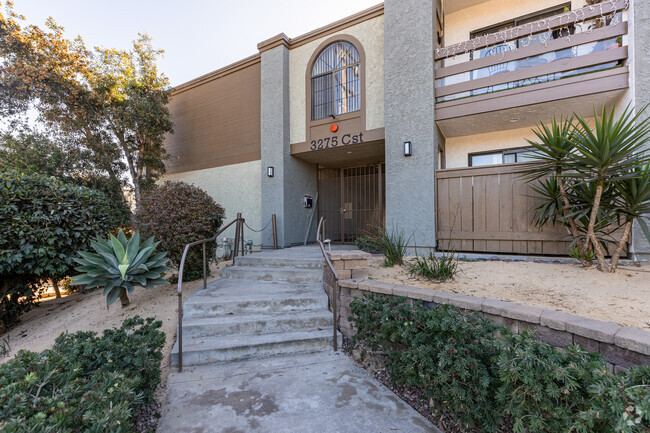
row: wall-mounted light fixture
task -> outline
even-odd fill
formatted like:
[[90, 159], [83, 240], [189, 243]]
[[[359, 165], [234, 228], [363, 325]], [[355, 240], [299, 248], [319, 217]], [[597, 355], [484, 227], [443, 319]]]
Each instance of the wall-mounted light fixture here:
[[267, 176], [270, 177], [274, 177], [274, 167], [272, 166], [268, 166], [267, 169]]
[[406, 141], [403, 143], [404, 147], [404, 156], [412, 156], [412, 144], [410, 141]]

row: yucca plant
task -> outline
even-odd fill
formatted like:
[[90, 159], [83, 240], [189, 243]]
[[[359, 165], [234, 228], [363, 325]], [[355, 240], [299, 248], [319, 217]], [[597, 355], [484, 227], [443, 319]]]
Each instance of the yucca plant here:
[[170, 268], [166, 264], [168, 260], [166, 252], [154, 252], [160, 242], [154, 242], [154, 238], [150, 237], [141, 246], [139, 230], [128, 241], [124, 233], [121, 229], [116, 237], [111, 234], [109, 240], [98, 238], [90, 244], [96, 253], [79, 251], [80, 258], [74, 260], [82, 266], [74, 268], [81, 274], [73, 278], [72, 285], [85, 285], [89, 288], [98, 287], [104, 287], [107, 305], [112, 305], [119, 297], [124, 308], [130, 304], [127, 293], [132, 293], [137, 285], [151, 290], [155, 285], [168, 283], [163, 277], [163, 273]]

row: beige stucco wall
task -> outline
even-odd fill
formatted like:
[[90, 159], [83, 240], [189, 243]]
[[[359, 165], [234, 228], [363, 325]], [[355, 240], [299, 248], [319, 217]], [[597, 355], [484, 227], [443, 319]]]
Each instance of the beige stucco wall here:
[[[468, 167], [468, 155], [472, 153], [528, 147], [529, 145], [526, 139], [537, 140], [537, 138], [530, 127], [521, 128], [466, 136], [447, 138], [445, 147], [446, 157], [446, 168], [450, 169], [455, 168]], [[587, 120], [592, 126], [594, 123], [593, 118], [587, 118]]]
[[[248, 225], [255, 229], [261, 229], [261, 177], [262, 171], [261, 160], [187, 172], [164, 175], [162, 180], [181, 181], [194, 185], [204, 190], [219, 204], [226, 210], [225, 224], [229, 222], [236, 217], [237, 212], [241, 212]], [[245, 240], [252, 239], [258, 248], [261, 243], [261, 237], [259, 233], [252, 232], [245, 227], [244, 236]], [[234, 226], [226, 231], [223, 237], [234, 237]]]
[[366, 57], [365, 71], [366, 75], [366, 130], [384, 127], [384, 112], [383, 108], [384, 96], [384, 15], [363, 22], [336, 33], [308, 43], [290, 51], [290, 143], [304, 142], [306, 133], [306, 104], [305, 79], [309, 60], [314, 52], [322, 42], [336, 35], [344, 34], [353, 36], [362, 44]]

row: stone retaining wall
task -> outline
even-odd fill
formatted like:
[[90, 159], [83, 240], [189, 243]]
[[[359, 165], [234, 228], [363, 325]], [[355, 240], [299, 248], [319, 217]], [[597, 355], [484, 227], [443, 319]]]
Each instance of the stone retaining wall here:
[[[650, 365], [650, 332], [613, 323], [596, 320], [548, 309], [502, 301], [428, 289], [389, 283], [367, 279], [368, 273], [368, 260], [370, 254], [358, 251], [330, 253], [330, 258], [339, 276], [339, 329], [347, 338], [355, 334], [348, 320], [350, 313], [350, 302], [355, 298], [370, 293], [421, 300], [428, 306], [432, 307], [439, 304], [450, 304], [467, 311], [474, 311], [495, 322], [509, 327], [513, 332], [518, 333], [527, 328], [536, 332], [541, 340], [561, 348], [570, 344], [579, 345], [590, 351], [600, 353], [608, 364], [612, 372], [635, 365]], [[324, 266], [325, 288], [331, 300], [332, 289], [337, 284], [329, 268]]]

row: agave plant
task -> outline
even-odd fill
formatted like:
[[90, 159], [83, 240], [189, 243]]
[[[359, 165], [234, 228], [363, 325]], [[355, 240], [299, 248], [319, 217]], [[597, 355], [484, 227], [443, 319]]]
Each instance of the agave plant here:
[[140, 245], [139, 230], [128, 240], [121, 229], [116, 237], [111, 234], [108, 241], [99, 237], [90, 244], [96, 253], [79, 251], [80, 258], [74, 260], [82, 266], [75, 268], [81, 274], [73, 278], [72, 285], [86, 285], [90, 288], [97, 287], [104, 287], [104, 293], [108, 306], [120, 298], [124, 307], [129, 305], [127, 293], [132, 293], [137, 285], [151, 290], [155, 285], [168, 283], [163, 277], [163, 273], [168, 270], [166, 252], [154, 252], [159, 243], [154, 241], [153, 236]]

